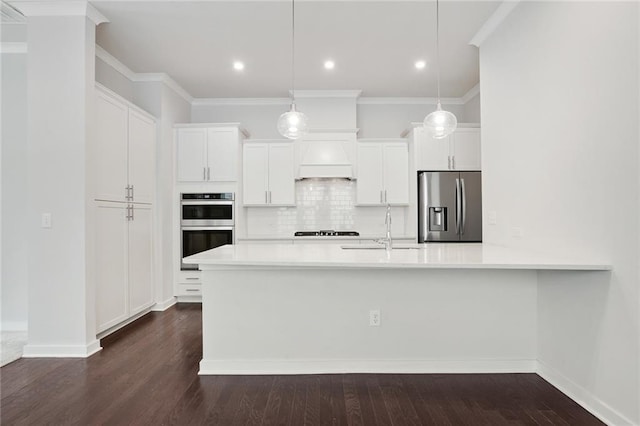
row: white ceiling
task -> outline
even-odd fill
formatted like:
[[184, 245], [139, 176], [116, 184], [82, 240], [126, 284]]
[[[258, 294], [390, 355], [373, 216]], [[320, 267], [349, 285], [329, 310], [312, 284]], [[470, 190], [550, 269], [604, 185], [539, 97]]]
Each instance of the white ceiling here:
[[[263, 97], [287, 97], [291, 84], [291, 1], [236, 1], [95, 1], [91, 3], [111, 21], [98, 27], [97, 43], [135, 72], [166, 72], [196, 98]], [[435, 1], [296, 1], [296, 89], [362, 89], [362, 97], [431, 97], [436, 95]], [[468, 43], [501, 2], [497, 1], [446, 1], [440, 3], [441, 90], [442, 97], [461, 97], [479, 82], [478, 50]], [[337, 63], [332, 73], [323, 69], [323, 61], [329, 57]], [[413, 65], [417, 59], [426, 59], [428, 67], [419, 73]], [[233, 71], [233, 60], [242, 60], [247, 68], [241, 73]]]

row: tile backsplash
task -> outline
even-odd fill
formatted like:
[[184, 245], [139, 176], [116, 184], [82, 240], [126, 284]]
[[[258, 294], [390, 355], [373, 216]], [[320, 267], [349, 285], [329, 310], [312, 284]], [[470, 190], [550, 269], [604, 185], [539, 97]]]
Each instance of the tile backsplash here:
[[[271, 235], [292, 236], [295, 231], [332, 229], [346, 231], [356, 230], [363, 234], [373, 235], [384, 234], [384, 207], [356, 207], [356, 182], [344, 179], [304, 179], [295, 183], [296, 207], [255, 207], [247, 208], [247, 236]], [[393, 228], [394, 232], [404, 233], [404, 207], [393, 208]]]

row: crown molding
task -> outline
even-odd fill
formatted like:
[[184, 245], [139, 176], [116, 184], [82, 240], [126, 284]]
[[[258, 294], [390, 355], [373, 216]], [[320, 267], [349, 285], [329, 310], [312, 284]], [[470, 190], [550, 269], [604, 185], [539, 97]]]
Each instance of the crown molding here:
[[290, 105], [292, 99], [286, 98], [197, 98], [192, 101], [192, 106], [269, 106], [276, 105], [280, 106], [285, 105]]
[[11, 24], [25, 24], [26, 20], [23, 14], [13, 6], [6, 2], [2, 2], [0, 8], [1, 19], [2, 25]]
[[[361, 90], [299, 90], [295, 89], [295, 99], [308, 98], [358, 98], [362, 92]], [[290, 89], [289, 93], [293, 95], [292, 91]]]
[[[365, 97], [358, 99], [357, 104], [360, 105], [437, 105], [437, 98], [433, 97]], [[464, 105], [462, 98], [441, 98], [441, 103], [451, 105]]]
[[189, 103], [192, 103], [194, 99], [189, 93], [172, 78], [168, 74], [164, 73], [135, 73], [134, 77], [131, 81], [138, 82], [161, 82], [175, 92], [186, 101]]
[[161, 82], [174, 91], [186, 101], [192, 103], [194, 99], [191, 95], [166, 73], [136, 73], [100, 46], [96, 44], [96, 56], [113, 68], [132, 82]]
[[70, 1], [15, 1], [10, 3], [11, 6], [27, 17], [34, 16], [85, 16], [97, 25], [110, 21], [103, 15], [92, 5], [87, 1], [82, 0], [74, 1]]
[[480, 47], [502, 23], [507, 17], [519, 4], [521, 0], [504, 0], [502, 3], [487, 20], [481, 28], [477, 32], [468, 44]]
[[136, 73], [134, 72], [112, 55], [103, 48], [96, 43], [95, 52], [97, 57], [106, 63], [128, 79], [134, 81]]
[[2, 42], [0, 45], [0, 53], [21, 54], [27, 53], [27, 42]]
[[478, 83], [460, 98], [463, 102], [465, 104], [475, 97], [480, 94], [480, 83]]

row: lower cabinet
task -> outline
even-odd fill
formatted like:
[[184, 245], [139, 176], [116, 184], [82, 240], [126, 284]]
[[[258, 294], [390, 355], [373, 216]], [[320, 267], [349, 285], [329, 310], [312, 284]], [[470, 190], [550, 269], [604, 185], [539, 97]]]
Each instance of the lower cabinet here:
[[150, 307], [154, 304], [152, 262], [152, 204], [130, 204], [115, 202], [95, 202], [95, 244], [94, 249], [96, 289], [96, 326], [98, 334], [132, 317]]

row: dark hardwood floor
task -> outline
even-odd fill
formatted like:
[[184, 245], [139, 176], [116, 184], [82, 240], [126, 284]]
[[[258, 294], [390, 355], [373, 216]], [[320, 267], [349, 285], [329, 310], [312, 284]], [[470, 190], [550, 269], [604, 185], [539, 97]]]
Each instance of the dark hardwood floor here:
[[598, 420], [535, 374], [405, 375], [354, 374], [344, 375], [270, 376], [197, 376], [198, 363], [201, 358], [201, 310], [198, 304], [177, 305], [163, 313], [151, 313], [126, 328], [103, 339], [101, 352], [87, 359], [21, 359], [0, 369], [1, 395], [0, 420], [3, 425], [40, 425], [153, 424], [200, 425], [204, 424], [237, 425], [243, 424], [318, 425], [602, 425]]

